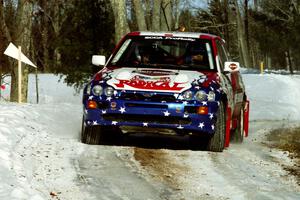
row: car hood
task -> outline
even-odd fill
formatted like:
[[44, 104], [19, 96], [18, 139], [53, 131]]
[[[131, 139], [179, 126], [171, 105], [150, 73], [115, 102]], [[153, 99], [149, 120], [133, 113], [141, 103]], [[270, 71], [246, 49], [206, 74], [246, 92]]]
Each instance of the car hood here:
[[149, 91], [160, 92], [165, 92], [180, 93], [191, 88], [194, 84], [199, 85], [207, 81], [207, 75], [204, 73], [196, 71], [180, 70], [151, 69], [139, 68], [117, 68], [119, 69], [110, 70], [106, 72], [103, 78], [106, 80], [106, 83], [116, 89], [121, 90]]

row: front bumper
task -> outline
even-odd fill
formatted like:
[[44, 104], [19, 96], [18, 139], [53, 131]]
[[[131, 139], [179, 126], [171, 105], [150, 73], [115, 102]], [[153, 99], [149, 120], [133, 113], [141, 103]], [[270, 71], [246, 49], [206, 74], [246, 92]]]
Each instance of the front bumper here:
[[[84, 103], [84, 121], [87, 126], [93, 126], [97, 125], [106, 126], [131, 126], [159, 128], [170, 129], [177, 130], [181, 132], [201, 132], [209, 134], [213, 134], [215, 129], [216, 115], [219, 105], [217, 101], [211, 102], [186, 101], [168, 102], [154, 102], [118, 100], [119, 99], [97, 100], [98, 108], [94, 109], [87, 109], [88, 99]], [[201, 107], [206, 106], [208, 109], [208, 114], [197, 114], [197, 107]]]

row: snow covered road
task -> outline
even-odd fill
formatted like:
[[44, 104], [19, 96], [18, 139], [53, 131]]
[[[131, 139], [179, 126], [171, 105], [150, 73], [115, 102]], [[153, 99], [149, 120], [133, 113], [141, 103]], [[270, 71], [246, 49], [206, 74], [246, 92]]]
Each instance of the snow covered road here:
[[[277, 75], [269, 75], [261, 76], [247, 73], [244, 77], [251, 103], [251, 115], [250, 136], [241, 144], [233, 144], [222, 153], [189, 150], [187, 138], [174, 138], [150, 136], [144, 137], [131, 137], [125, 142], [126, 146], [95, 146], [82, 144], [78, 141], [81, 123], [81, 112], [80, 95], [76, 95], [73, 90], [62, 83], [56, 83], [57, 77], [46, 75], [41, 75], [41, 104], [25, 104], [19, 105], [10, 103], [0, 102], [1, 109], [0, 116], [0, 181], [0, 199], [19, 199], [34, 200], [51, 199], [70, 200], [93, 199], [214, 199], [300, 199], [300, 187], [296, 182], [294, 177], [289, 175], [283, 168], [288, 165], [294, 165], [293, 161], [289, 159], [288, 154], [279, 150], [271, 149], [264, 144], [264, 138], [271, 128], [294, 125], [300, 118], [300, 89], [294, 87], [300, 84], [300, 76], [293, 77]], [[143, 148], [141, 143], [145, 143], [152, 148]], [[29, 101], [34, 102], [34, 95]]]

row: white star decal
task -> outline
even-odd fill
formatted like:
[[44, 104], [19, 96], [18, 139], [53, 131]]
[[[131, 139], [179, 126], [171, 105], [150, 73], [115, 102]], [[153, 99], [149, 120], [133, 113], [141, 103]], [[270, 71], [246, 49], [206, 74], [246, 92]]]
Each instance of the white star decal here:
[[212, 87], [209, 88], [213, 91], [214, 91], [214, 88]]
[[207, 106], [208, 105], [206, 101], [202, 101], [203, 106], [206, 105]]
[[86, 108], [85, 111], [84, 111], [86, 115], [88, 112], [88, 110]]
[[179, 100], [183, 100], [184, 99], [182, 95], [181, 94], [178, 98]]
[[214, 116], [212, 113], [209, 113], [209, 118], [212, 120]]
[[169, 116], [171, 114], [167, 111], [163, 112], [164, 114], [164, 116]]
[[119, 111], [123, 114], [125, 111], [126, 113], [125, 107], [120, 107], [120, 110]]
[[144, 122], [143, 125], [144, 127], [148, 127], [148, 123]]
[[112, 121], [112, 125], [117, 125], [118, 122], [116, 121]]
[[93, 121], [92, 125], [93, 124], [94, 125], [98, 125], [97, 121]]
[[198, 124], [200, 125], [197, 127], [201, 127], [199, 128], [203, 129], [204, 125], [205, 127], [204, 122], [202, 122]]
[[106, 114], [108, 112], [106, 110], [102, 110], [102, 114]]
[[113, 99], [111, 97], [107, 97], [106, 100], [106, 101], [110, 101], [109, 102]]
[[219, 89], [215, 90], [219, 93], [221, 93], [221, 90]]
[[118, 93], [115, 89], [114, 92], [115, 97]]
[[212, 130], [215, 130], [215, 126], [213, 125], [211, 125]]
[[100, 84], [105, 82], [102, 80], [98, 82], [100, 83]]
[[161, 101], [161, 103], [166, 103], [166, 101]]
[[179, 94], [174, 94], [174, 97], [177, 98], [178, 98]]
[[176, 128], [179, 129], [184, 129], [184, 127], [180, 125]]
[[201, 87], [197, 86], [194, 88], [199, 90], [200, 88]]
[[188, 114], [184, 114], [183, 116], [184, 118], [188, 118], [190, 116]]
[[87, 121], [87, 124], [90, 125], [92, 123], [89, 121]]
[[183, 101], [183, 104], [186, 105], [189, 103], [187, 101]]
[[88, 100], [92, 100], [94, 97], [95, 96], [90, 96], [89, 95]]
[[220, 102], [216, 102], [218, 103], [218, 106], [220, 106]]

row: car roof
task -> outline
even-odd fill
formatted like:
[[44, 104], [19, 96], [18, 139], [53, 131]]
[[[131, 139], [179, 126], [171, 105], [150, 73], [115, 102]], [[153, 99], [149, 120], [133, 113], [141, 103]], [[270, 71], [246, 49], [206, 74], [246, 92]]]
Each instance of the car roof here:
[[222, 39], [218, 36], [206, 33], [190, 32], [156, 32], [144, 31], [138, 32], [138, 31], [136, 32], [132, 32], [127, 35], [130, 36], [146, 36], [169, 37], [182, 37], [193, 38], [208, 39], [212, 40], [217, 38]]

